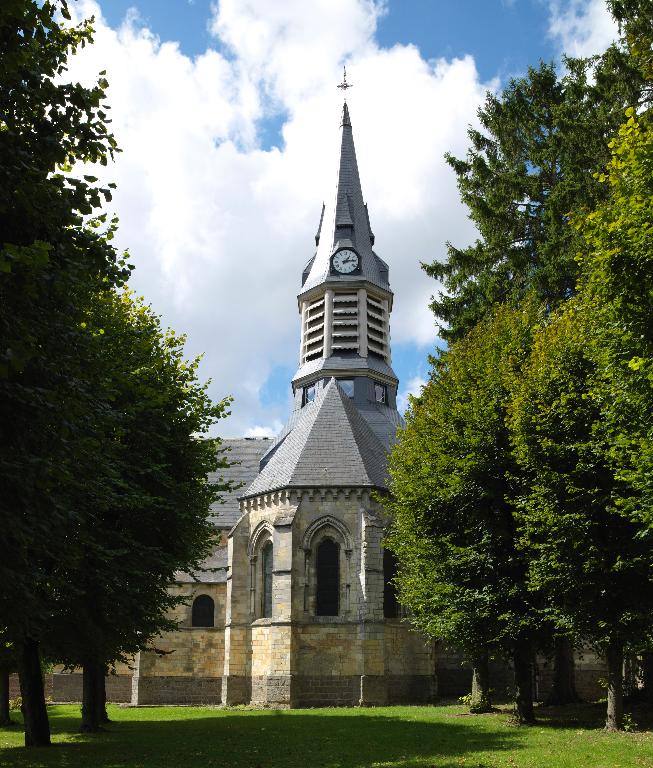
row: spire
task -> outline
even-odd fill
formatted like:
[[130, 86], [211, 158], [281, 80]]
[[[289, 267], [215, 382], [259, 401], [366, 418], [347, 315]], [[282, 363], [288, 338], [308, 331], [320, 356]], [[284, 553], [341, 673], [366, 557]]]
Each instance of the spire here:
[[324, 217], [325, 209], [325, 205], [323, 202], [318, 228], [315, 237], [315, 242], [316, 248], [319, 244], [320, 238], [323, 221]]
[[[368, 211], [363, 196], [356, 155], [350, 111], [346, 102], [342, 106], [340, 153], [335, 194], [331, 204], [327, 203], [320, 220], [317, 242], [317, 250], [302, 286], [302, 293], [324, 282], [334, 283], [365, 280], [389, 291], [387, 266], [373, 253], [374, 236], [371, 230]], [[356, 251], [360, 260], [360, 269], [350, 274], [337, 274], [331, 267], [331, 258], [337, 250], [347, 247]], [[348, 88], [352, 85], [347, 83], [345, 71], [343, 82], [337, 87]]]
[[345, 239], [351, 241], [349, 244], [354, 246], [362, 257], [364, 251], [371, 250], [371, 244], [367, 213], [365, 209], [354, 144], [352, 127], [348, 107], [345, 102], [343, 109], [341, 128], [341, 146], [336, 198], [336, 211], [332, 244], [335, 250], [339, 241]]
[[343, 105], [343, 109], [341, 123], [341, 127], [347, 127], [351, 128], [351, 122], [348, 108], [346, 100]]

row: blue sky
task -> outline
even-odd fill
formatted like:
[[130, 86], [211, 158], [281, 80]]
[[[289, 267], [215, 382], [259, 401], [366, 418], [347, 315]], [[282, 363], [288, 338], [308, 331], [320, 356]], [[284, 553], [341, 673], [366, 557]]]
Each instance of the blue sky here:
[[[555, 42], [548, 34], [550, 11], [548, 3], [538, 0], [390, 0], [378, 26], [376, 37], [381, 46], [389, 48], [398, 43], [416, 45], [425, 58], [458, 57], [473, 53], [481, 77], [486, 80], [498, 76], [503, 79], [522, 72], [541, 57], [548, 60], [556, 57], [558, 52]], [[130, 9], [136, 9], [143, 23], [164, 40], [178, 41], [182, 51], [191, 56], [200, 54], [216, 42], [207, 28], [213, 0], [112, 0], [103, 5], [103, 13], [111, 25], [117, 26]]]
[[401, 402], [418, 389], [428, 372], [427, 357], [439, 341], [427, 305], [438, 286], [420, 271], [419, 262], [445, 258], [446, 240], [463, 247], [475, 234], [460, 203], [444, 153], [465, 154], [467, 130], [485, 96], [542, 59], [559, 59], [563, 50], [586, 55], [604, 49], [615, 32], [602, 0], [318, 0], [78, 0], [75, 5], [79, 17], [96, 14], [96, 44], [71, 61], [71, 75], [92, 80], [101, 69], [107, 69], [115, 134], [123, 151], [113, 166], [98, 171], [119, 185], [113, 204], [121, 222], [119, 245], [129, 248], [136, 266], [132, 286], [151, 301], [166, 323], [188, 334], [188, 354], [205, 354], [200, 372], [211, 379], [212, 396], [235, 395], [233, 416], [220, 430], [224, 435], [273, 434], [287, 417], [290, 379], [297, 363], [299, 320], [295, 298], [302, 267], [312, 254], [312, 241], [322, 201], [329, 196], [335, 176], [341, 94], [335, 87], [345, 62], [355, 87], [349, 97], [364, 195], [368, 202], [378, 253], [389, 263], [395, 303], [392, 319], [393, 364], [400, 379]]

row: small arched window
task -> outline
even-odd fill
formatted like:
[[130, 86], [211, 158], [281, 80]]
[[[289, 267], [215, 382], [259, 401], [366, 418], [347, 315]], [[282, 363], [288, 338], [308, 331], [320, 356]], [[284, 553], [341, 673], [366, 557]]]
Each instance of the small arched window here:
[[339, 612], [339, 592], [340, 588], [339, 557], [340, 545], [328, 537], [317, 546], [317, 560], [316, 564], [317, 574], [316, 607], [316, 614], [323, 616], [337, 616]]
[[383, 600], [384, 618], [397, 618], [399, 614], [396, 587], [394, 581], [397, 571], [397, 562], [393, 553], [387, 549], [383, 549], [383, 556], [384, 588]]
[[272, 591], [273, 569], [273, 544], [269, 540], [264, 546], [262, 550], [262, 617], [267, 618], [272, 618]]
[[193, 627], [214, 627], [214, 610], [215, 608], [214, 601], [209, 595], [200, 595], [193, 601], [192, 608], [192, 617], [191, 622]]

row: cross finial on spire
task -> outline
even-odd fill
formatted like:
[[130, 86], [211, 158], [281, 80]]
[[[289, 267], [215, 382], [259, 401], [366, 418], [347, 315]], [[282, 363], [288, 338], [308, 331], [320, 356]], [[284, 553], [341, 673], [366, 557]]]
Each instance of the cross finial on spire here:
[[346, 93], [349, 88], [353, 87], [353, 85], [347, 82], [346, 66], [343, 66], [343, 82], [337, 85], [338, 88], [343, 90], [345, 97], [346, 101]]

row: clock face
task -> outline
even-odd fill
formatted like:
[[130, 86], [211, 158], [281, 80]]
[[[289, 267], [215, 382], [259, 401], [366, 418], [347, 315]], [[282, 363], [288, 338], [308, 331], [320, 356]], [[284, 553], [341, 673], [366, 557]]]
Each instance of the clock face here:
[[336, 253], [333, 258], [333, 266], [336, 271], [345, 274], [350, 273], [358, 269], [359, 263], [359, 258], [357, 253], [350, 249], [345, 248]]

